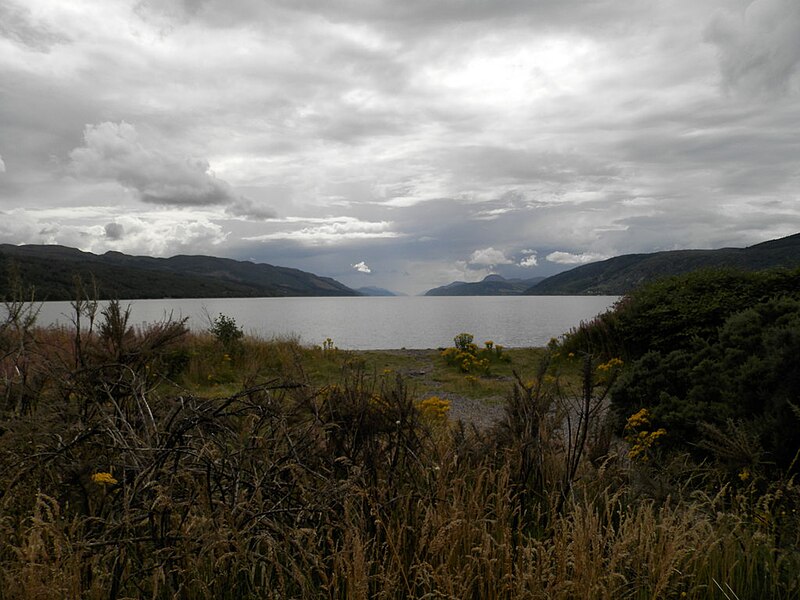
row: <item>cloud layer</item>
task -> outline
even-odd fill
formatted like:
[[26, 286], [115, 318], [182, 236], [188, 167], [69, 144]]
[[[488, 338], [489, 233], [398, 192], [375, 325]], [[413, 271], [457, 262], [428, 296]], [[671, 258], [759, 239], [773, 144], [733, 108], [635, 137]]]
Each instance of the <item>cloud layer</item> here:
[[69, 152], [71, 173], [89, 179], [107, 179], [116, 181], [144, 202], [164, 206], [201, 207], [211, 205], [227, 205], [230, 214], [237, 216], [275, 217], [275, 212], [268, 208], [256, 206], [251, 200], [236, 195], [228, 183], [216, 177], [205, 159], [171, 155], [159, 149], [144, 147], [134, 126], [123, 121], [119, 123], [105, 122], [95, 125], [87, 125], [84, 130], [84, 145]]
[[516, 278], [543, 275], [616, 254], [693, 247], [743, 246], [797, 231], [800, 220], [800, 101], [800, 4], [786, 0], [643, 1], [507, 0], [330, 2], [325, 0], [140, 0], [134, 3], [74, 1], [8, 0], [0, 4], [0, 79], [0, 241], [68, 244], [95, 251], [116, 250], [162, 255], [186, 250], [300, 267], [356, 285], [367, 267], [373, 284], [413, 293], [457, 279], [474, 281], [493, 271]]
[[211, 173], [209, 163], [201, 159], [171, 157], [157, 150], [144, 148], [139, 141], [135, 127], [125, 122], [118, 123], [105, 122], [95, 126], [90, 125], [85, 128], [84, 135], [85, 145], [70, 152], [71, 168], [76, 174], [90, 178], [104, 178], [116, 180], [125, 187], [135, 191], [142, 201], [160, 205], [199, 206], [231, 202], [235, 199], [228, 184], [218, 179]]

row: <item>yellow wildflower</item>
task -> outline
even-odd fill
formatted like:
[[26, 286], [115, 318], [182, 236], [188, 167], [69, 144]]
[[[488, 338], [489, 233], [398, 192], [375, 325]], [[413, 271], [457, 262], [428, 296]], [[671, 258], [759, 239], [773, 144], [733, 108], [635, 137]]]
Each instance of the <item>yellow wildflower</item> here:
[[623, 363], [624, 364], [622, 360], [618, 358], [612, 358], [607, 362], [601, 364], [597, 366], [598, 371], [607, 371], [622, 367]]
[[650, 423], [649, 418], [649, 413], [646, 408], [642, 408], [636, 413], [630, 416], [627, 420], [626, 429], [633, 429]]
[[629, 457], [633, 460], [639, 460], [646, 463], [649, 459], [648, 454], [651, 448], [657, 444], [660, 438], [666, 435], [667, 431], [663, 428], [652, 431], [638, 428], [646, 427], [650, 425], [649, 412], [643, 408], [628, 418], [625, 429], [626, 433], [625, 440], [630, 444], [629, 451]]
[[447, 419], [447, 416], [450, 409], [450, 401], [436, 396], [432, 396], [418, 402], [418, 408], [423, 416], [430, 419], [443, 421]]
[[93, 474], [91, 478], [93, 482], [99, 485], [104, 486], [116, 485], [118, 482], [111, 473], [107, 472], [98, 472]]

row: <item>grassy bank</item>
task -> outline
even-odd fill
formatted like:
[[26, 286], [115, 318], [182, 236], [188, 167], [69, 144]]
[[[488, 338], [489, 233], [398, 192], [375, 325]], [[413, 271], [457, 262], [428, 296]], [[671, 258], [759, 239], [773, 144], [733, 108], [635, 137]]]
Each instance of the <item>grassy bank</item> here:
[[[558, 348], [498, 351], [486, 346], [459, 349], [475, 358], [432, 351], [343, 352], [330, 343], [308, 348], [291, 341], [188, 334], [181, 323], [164, 322], [139, 331], [128, 327], [123, 310], [96, 316], [92, 330], [37, 329], [20, 314], [2, 327], [0, 452], [0, 598], [797, 598], [800, 594], [798, 488], [791, 476], [740, 477], [713, 463], [698, 464], [686, 453], [662, 453], [644, 414], [619, 438], [606, 420], [607, 395], [624, 366], [618, 361], [561, 353]], [[479, 428], [449, 417], [457, 401], [498, 407], [499, 422]]]

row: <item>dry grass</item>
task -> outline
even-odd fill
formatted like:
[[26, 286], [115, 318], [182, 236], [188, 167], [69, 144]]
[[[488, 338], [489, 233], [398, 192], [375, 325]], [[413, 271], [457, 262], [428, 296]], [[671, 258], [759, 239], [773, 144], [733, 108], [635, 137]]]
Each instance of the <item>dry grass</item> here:
[[[164, 330], [123, 332], [110, 347], [108, 335], [84, 336], [79, 344], [68, 330], [30, 330], [23, 341], [4, 331], [2, 362], [4, 405], [0, 422], [0, 597], [9, 598], [626, 598], [734, 598], [799, 598], [799, 489], [792, 479], [725, 483], [719, 473], [694, 467], [680, 473], [667, 462], [633, 465], [598, 433], [600, 415], [590, 403], [603, 386], [569, 391], [547, 363], [507, 386], [507, 420], [488, 432], [434, 423], [419, 414], [417, 386], [409, 389], [400, 364], [385, 365], [387, 358], [301, 347], [293, 340], [260, 341], [249, 339], [227, 351], [208, 336], [174, 335], [163, 343]], [[564, 418], [586, 414], [585, 423]]]

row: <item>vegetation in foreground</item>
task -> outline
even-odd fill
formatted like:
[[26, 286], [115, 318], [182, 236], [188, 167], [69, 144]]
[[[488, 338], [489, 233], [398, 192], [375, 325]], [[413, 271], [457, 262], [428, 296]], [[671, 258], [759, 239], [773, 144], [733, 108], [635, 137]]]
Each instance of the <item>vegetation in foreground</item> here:
[[[424, 385], [453, 385], [505, 387], [504, 419], [487, 429], [449, 422], [447, 399], [409, 385], [403, 355], [340, 352], [331, 342], [309, 349], [289, 340], [260, 341], [242, 337], [233, 320], [220, 316], [208, 335], [189, 334], [182, 323], [167, 320], [139, 330], [128, 325], [125, 308], [114, 302], [102, 311], [88, 298], [74, 301], [76, 329], [36, 329], [34, 305], [19, 298], [7, 302], [8, 318], [0, 327], [0, 598], [471, 598], [800, 598], [800, 527], [796, 461], [777, 459], [754, 427], [781, 402], [793, 407], [789, 393], [780, 388], [774, 403], [728, 420], [736, 435], [714, 437], [713, 429], [698, 429], [701, 444], [686, 445], [670, 428], [668, 404], [647, 395], [634, 402], [624, 392], [637, 383], [643, 355], [656, 350], [668, 368], [670, 348], [685, 351], [666, 316], [645, 330], [653, 339], [636, 341], [642, 331], [625, 327], [671, 297], [675, 305], [712, 313], [679, 296], [696, 287], [685, 282], [648, 290], [545, 350], [517, 355], [489, 346], [458, 335], [453, 351], [432, 355]], [[754, 308], [761, 319], [776, 315], [769, 339], [748, 347], [756, 358], [767, 343], [791, 349], [792, 311]], [[712, 320], [697, 320], [709, 347], [728, 339]], [[745, 470], [731, 456], [733, 446], [750, 459]], [[762, 301], [732, 307], [737, 315]], [[675, 392], [676, 402], [695, 402]], [[712, 357], [726, 358], [725, 345]]]

